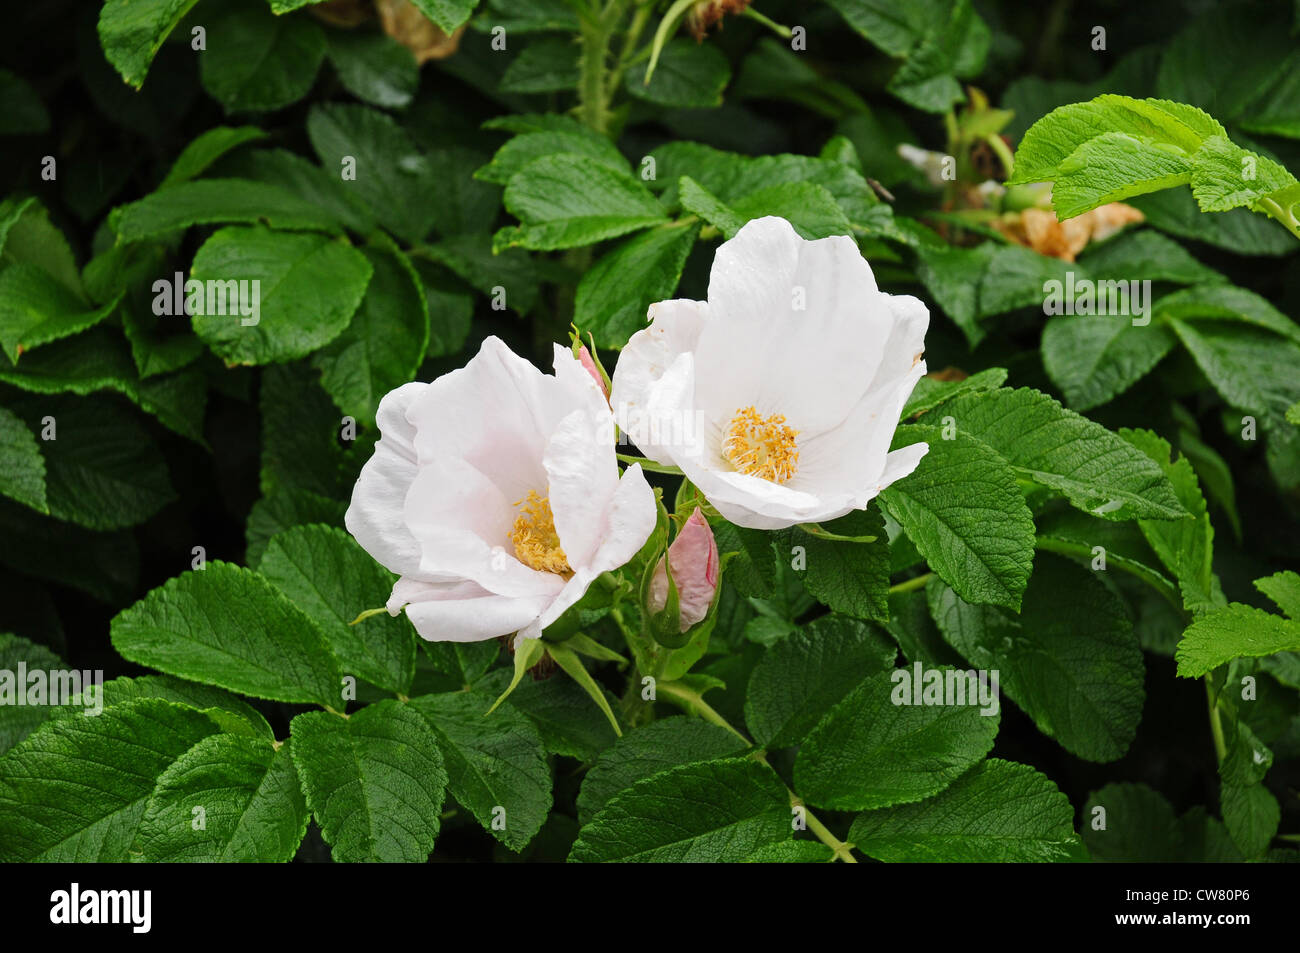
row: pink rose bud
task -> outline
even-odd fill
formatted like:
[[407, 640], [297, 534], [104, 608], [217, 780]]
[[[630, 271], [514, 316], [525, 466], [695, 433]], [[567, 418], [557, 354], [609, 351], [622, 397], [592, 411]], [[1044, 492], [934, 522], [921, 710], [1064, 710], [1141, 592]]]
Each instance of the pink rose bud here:
[[[667, 555], [679, 597], [680, 628], [683, 633], [706, 618], [711, 607], [718, 582], [719, 566], [719, 554], [712, 530], [697, 507], [669, 547]], [[668, 581], [662, 558], [651, 582], [649, 602], [652, 613], [662, 611], [667, 602]]]
[[601, 389], [606, 401], [609, 401], [610, 391], [606, 382], [586, 345], [581, 346], [577, 356], [582, 366], [593, 378]]

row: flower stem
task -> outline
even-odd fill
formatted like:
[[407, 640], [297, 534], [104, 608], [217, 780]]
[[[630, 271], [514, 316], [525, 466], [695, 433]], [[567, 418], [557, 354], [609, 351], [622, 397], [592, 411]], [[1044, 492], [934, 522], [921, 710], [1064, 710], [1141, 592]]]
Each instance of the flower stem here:
[[[755, 749], [753, 756], [770, 768], [765, 751], [756, 747], [754, 743], [703, 700], [699, 693], [680, 691], [677, 686], [670, 682], [660, 684], [659, 689], [672, 697], [686, 701], [690, 712], [707, 721], [730, 732], [747, 746]], [[823, 843], [832, 849], [835, 859], [847, 863], [858, 863], [851, 853], [852, 844], [839, 840], [807, 807], [794, 791], [782, 782], [787, 791], [791, 806], [801, 808], [809, 830]]]
[[893, 594], [910, 592], [924, 587], [935, 575], [932, 571], [894, 585], [889, 588], [889, 594]]

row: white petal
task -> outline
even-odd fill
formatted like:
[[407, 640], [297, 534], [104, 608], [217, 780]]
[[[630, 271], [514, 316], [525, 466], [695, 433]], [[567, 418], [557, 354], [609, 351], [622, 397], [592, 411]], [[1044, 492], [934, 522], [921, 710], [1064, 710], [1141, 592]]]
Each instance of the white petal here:
[[498, 338], [488, 337], [476, 355], [465, 366], [436, 379], [406, 413], [416, 428], [415, 448], [421, 463], [444, 457], [461, 457], [488, 476], [509, 500], [517, 500], [545, 486], [545, 473], [541, 463], [547, 437], [562, 418], [574, 408], [565, 398], [569, 392], [530, 363], [512, 352]]
[[428, 388], [426, 383], [412, 382], [390, 392], [381, 401], [376, 415], [380, 436], [373, 455], [364, 466], [356, 483], [345, 519], [346, 528], [369, 554], [392, 572], [403, 574], [418, 572], [420, 547], [404, 523], [403, 511], [406, 494], [416, 475], [415, 428], [406, 419], [406, 409]]
[[541, 614], [540, 627], [545, 629], [581, 598], [594, 580], [603, 573], [619, 568], [631, 560], [645, 543], [654, 529], [657, 519], [657, 510], [653, 492], [646, 481], [639, 465], [634, 465], [625, 470], [605, 513], [601, 515], [602, 524], [601, 543], [588, 565], [575, 566], [575, 572], [555, 599]]
[[782, 219], [767, 218], [750, 222], [731, 240], [717, 250], [709, 286], [710, 319], [701, 332], [696, 353], [696, 404], [710, 416], [730, 418], [739, 409], [753, 405], [762, 415], [784, 414], [789, 424], [800, 432], [815, 433], [835, 427], [871, 385], [896, 318], [852, 238], [841, 236], [806, 242]]
[[563, 420], [550, 439], [543, 461], [549, 478], [548, 496], [558, 536], [570, 565], [575, 567], [589, 564], [602, 538], [605, 512], [610, 505], [619, 482], [617, 461], [612, 443], [612, 431], [607, 431], [584, 410], [576, 410]]
[[929, 312], [923, 302], [911, 295], [882, 295], [894, 316], [894, 323], [884, 347], [884, 356], [877, 371], [873, 387], [886, 380], [904, 378], [924, 353], [924, 339], [929, 325]]
[[420, 636], [426, 640], [463, 642], [480, 641], [514, 633], [533, 625], [548, 600], [544, 598], [521, 599], [490, 594], [468, 582], [444, 587], [436, 593], [436, 597], [407, 604], [406, 611]]
[[550, 595], [559, 590], [561, 581], [557, 576], [532, 569], [517, 560], [510, 535], [517, 513], [515, 506], [488, 477], [464, 459], [449, 457], [426, 462], [420, 469], [406, 498], [405, 521], [421, 546], [420, 575], [449, 574], [473, 581], [492, 593], [514, 596]]
[[916, 468], [929, 449], [928, 444], [922, 442], [909, 445], [890, 452], [887, 456], [885, 468], [877, 483], [876, 492], [882, 491], [898, 480], [910, 475]]
[[[652, 304], [649, 309], [650, 327], [634, 333], [620, 353], [612, 381], [611, 402], [621, 427], [627, 430], [629, 417], [641, 413], [645, 408], [649, 390], [664, 374], [679, 355], [694, 350], [708, 313], [707, 303], [683, 299], [675, 299]], [[653, 447], [639, 447], [645, 453], [650, 454]]]

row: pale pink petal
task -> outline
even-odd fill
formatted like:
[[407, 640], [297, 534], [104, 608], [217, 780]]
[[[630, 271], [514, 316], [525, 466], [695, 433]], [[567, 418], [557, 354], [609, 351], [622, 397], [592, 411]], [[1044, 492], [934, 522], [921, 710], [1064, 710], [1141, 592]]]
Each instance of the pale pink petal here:
[[345, 519], [346, 528], [369, 554], [392, 572], [403, 574], [418, 572], [420, 553], [419, 545], [405, 525], [403, 511], [406, 494], [416, 475], [415, 430], [405, 417], [406, 409], [428, 388], [427, 383], [411, 382], [389, 393], [381, 400], [377, 413], [380, 440], [376, 443], [374, 455], [365, 464], [356, 483]]
[[533, 625], [547, 602], [546, 598], [525, 598], [501, 596], [487, 592], [471, 583], [444, 586], [436, 593], [436, 597], [408, 603], [405, 610], [421, 638], [431, 641], [473, 642], [511, 634]]

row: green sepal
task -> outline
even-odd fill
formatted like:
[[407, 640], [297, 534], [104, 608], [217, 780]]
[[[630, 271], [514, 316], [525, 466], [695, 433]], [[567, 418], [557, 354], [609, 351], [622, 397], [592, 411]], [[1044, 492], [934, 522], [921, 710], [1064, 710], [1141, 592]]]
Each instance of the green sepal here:
[[586, 669], [577, 655], [566, 646], [553, 644], [546, 647], [553, 660], [582, 687], [595, 702], [608, 719], [616, 735], [622, 737], [621, 728], [601, 688]]
[[484, 715], [490, 715], [498, 708], [515, 689], [522, 679], [525, 673], [537, 663], [543, 656], [546, 647], [541, 639], [525, 638], [516, 649], [514, 655], [514, 671], [510, 683]]

